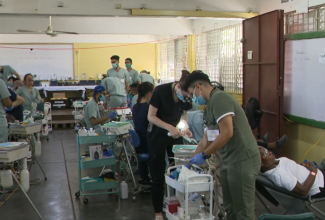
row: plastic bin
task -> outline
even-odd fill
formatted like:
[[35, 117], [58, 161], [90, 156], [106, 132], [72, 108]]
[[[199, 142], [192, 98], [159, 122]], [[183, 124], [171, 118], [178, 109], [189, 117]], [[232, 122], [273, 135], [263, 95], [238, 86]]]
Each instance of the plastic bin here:
[[167, 210], [171, 213], [177, 213], [177, 207], [181, 206], [180, 205], [180, 203], [176, 197], [166, 197], [165, 200], [166, 206], [166, 210]]
[[[192, 158], [197, 147], [197, 145], [174, 145], [172, 149], [173, 153], [174, 153], [174, 157], [184, 159], [188, 159]], [[179, 161], [175, 159], [175, 164], [176, 166], [180, 165], [184, 165], [185, 163], [186, 162]]]

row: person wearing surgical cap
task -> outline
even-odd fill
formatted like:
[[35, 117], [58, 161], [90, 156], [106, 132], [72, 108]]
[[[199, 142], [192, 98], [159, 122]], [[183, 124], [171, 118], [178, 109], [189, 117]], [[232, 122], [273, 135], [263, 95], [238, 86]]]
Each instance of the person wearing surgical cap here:
[[100, 115], [98, 104], [100, 101], [105, 99], [106, 95], [106, 91], [104, 87], [102, 86], [96, 86], [94, 90], [94, 93], [92, 98], [88, 103], [85, 109], [84, 116], [84, 121], [86, 125], [87, 128], [93, 128], [96, 132], [100, 131], [100, 127], [102, 123], [110, 119], [116, 118], [117, 113], [115, 112], [110, 112], [102, 117]]

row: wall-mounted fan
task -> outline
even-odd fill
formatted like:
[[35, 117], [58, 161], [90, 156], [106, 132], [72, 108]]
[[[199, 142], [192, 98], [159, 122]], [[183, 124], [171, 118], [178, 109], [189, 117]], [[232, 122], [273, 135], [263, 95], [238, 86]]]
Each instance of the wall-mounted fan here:
[[16, 31], [20, 32], [37, 33], [44, 33], [51, 36], [55, 36], [59, 33], [68, 34], [79, 34], [75, 32], [60, 31], [54, 30], [51, 24], [51, 16], [49, 16], [49, 25], [46, 31], [41, 31], [25, 30], [19, 29]]
[[250, 97], [246, 103], [245, 112], [247, 118], [250, 126], [252, 130], [256, 128], [258, 129], [257, 132], [257, 139], [260, 139], [260, 123], [263, 113], [261, 110], [259, 102], [256, 98], [252, 97]]

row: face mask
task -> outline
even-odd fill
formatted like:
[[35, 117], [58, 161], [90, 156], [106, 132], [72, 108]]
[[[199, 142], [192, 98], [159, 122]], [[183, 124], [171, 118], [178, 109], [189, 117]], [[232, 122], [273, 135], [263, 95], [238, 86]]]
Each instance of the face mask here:
[[112, 66], [115, 70], [117, 68], [117, 64], [116, 63], [112, 63]]
[[201, 94], [199, 95], [201, 96], [197, 97], [195, 95], [195, 90], [194, 88], [193, 95], [193, 102], [199, 105], [206, 105], [207, 101], [203, 98]]
[[100, 101], [105, 101], [106, 97], [105, 95], [101, 94], [100, 99]]
[[181, 99], [179, 100], [184, 101], [184, 96], [176, 91], [176, 92], [178, 99]]
[[131, 66], [131, 64], [127, 63], [126, 66], [126, 68], [130, 68]]
[[13, 83], [9, 83], [10, 88], [11, 87], [14, 87], [14, 84]]

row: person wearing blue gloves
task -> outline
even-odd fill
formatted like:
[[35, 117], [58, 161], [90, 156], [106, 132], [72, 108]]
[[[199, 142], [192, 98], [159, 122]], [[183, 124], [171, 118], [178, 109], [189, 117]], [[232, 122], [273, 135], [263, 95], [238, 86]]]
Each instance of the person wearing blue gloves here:
[[92, 98], [88, 103], [85, 109], [84, 116], [84, 121], [86, 125], [87, 128], [94, 128], [95, 131], [98, 132], [100, 131], [100, 125], [107, 120], [116, 118], [117, 113], [115, 112], [110, 112], [106, 115], [102, 117], [100, 115], [98, 104], [101, 100], [105, 100], [106, 95], [106, 91], [104, 86], [96, 86], [94, 89], [94, 93]]
[[222, 187], [224, 204], [227, 214], [227, 219], [236, 220], [250, 220], [255, 219], [255, 181], [258, 174], [261, 163], [259, 152], [255, 138], [252, 132], [245, 114], [240, 104], [231, 95], [212, 86], [209, 77], [201, 71], [194, 71], [185, 81], [182, 85], [182, 90], [189, 93], [187, 95], [193, 97], [193, 101], [200, 105], [206, 105], [204, 116], [204, 120], [206, 123], [206, 129], [205, 134], [202, 140], [199, 144], [194, 157], [188, 162], [200, 165], [207, 159], [218, 151], [221, 159], [221, 165], [220, 180]]
[[6, 117], [5, 112], [13, 109], [12, 103], [10, 99], [10, 94], [5, 83], [1, 78], [0, 80], [0, 143], [2, 143], [7, 142], [8, 138], [8, 133]]

